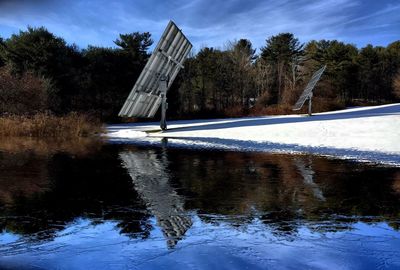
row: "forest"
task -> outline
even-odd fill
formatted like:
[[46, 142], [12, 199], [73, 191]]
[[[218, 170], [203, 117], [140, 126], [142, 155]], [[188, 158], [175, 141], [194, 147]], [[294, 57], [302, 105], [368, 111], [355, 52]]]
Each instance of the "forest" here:
[[[173, 83], [168, 93], [168, 117], [175, 119], [225, 117], [268, 114], [292, 113], [291, 109], [313, 73], [324, 65], [328, 66], [315, 90], [313, 106], [315, 111], [324, 111], [359, 105], [379, 104], [400, 101], [400, 41], [395, 41], [385, 47], [369, 45], [362, 48], [336, 40], [313, 40], [303, 44], [291, 33], [280, 33], [266, 38], [265, 45], [255, 49], [250, 40], [241, 39], [228, 42], [219, 48], [203, 47], [196, 53], [192, 53], [185, 63], [185, 67]], [[32, 115], [40, 113], [63, 115], [73, 112], [92, 115], [104, 122], [114, 122], [121, 121], [117, 115], [151, 53], [152, 39], [150, 32], [136, 32], [119, 35], [114, 42], [114, 47], [89, 46], [83, 49], [74, 44], [69, 44], [61, 37], [56, 36], [43, 27], [35, 28], [29, 27], [8, 38], [0, 38], [0, 115]]]

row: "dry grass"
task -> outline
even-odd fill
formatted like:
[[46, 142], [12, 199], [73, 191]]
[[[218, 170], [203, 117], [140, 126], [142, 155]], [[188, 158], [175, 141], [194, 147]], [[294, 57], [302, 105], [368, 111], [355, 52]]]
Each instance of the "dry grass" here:
[[[303, 107], [300, 111], [292, 111], [293, 105], [279, 104], [281, 105], [272, 105], [265, 107], [257, 106], [252, 109], [249, 114], [250, 116], [271, 115], [279, 115], [300, 114], [304, 114], [308, 113], [308, 102], [306, 102]], [[328, 100], [323, 98], [315, 97], [313, 98], [312, 111], [314, 113], [323, 112], [337, 110], [346, 108], [344, 104], [334, 99], [330, 99]]]
[[37, 155], [44, 156], [50, 156], [56, 153], [61, 152], [69, 154], [76, 156], [85, 156], [85, 155], [97, 152], [103, 146], [104, 142], [101, 138], [97, 138], [87, 137], [89, 138], [81, 137], [72, 139], [58, 138], [49, 138], [27, 137], [3, 137], [0, 141], [0, 152], [4, 152], [16, 154], [29, 152]]
[[267, 107], [260, 107], [258, 106], [252, 109], [249, 115], [252, 116], [272, 115], [283, 115], [292, 114], [296, 113], [292, 111], [292, 107], [291, 107], [287, 105], [271, 105]]
[[95, 120], [85, 115], [75, 113], [71, 113], [65, 116], [55, 116], [44, 113], [40, 113], [32, 116], [19, 116], [13, 115], [0, 117], [0, 136], [21, 137], [52, 137], [67, 138], [86, 137], [101, 133], [103, 130], [102, 124], [97, 120]]

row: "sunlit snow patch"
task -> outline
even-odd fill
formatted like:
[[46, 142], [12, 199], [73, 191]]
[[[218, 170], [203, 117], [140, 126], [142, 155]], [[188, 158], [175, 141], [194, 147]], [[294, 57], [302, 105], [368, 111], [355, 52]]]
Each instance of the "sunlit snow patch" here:
[[[311, 153], [357, 160], [362, 161], [369, 161], [388, 164], [400, 164], [400, 103], [349, 109], [323, 113], [317, 113], [310, 117], [299, 115], [266, 116], [223, 119], [178, 121], [169, 121], [169, 130], [157, 133], [158, 123], [138, 123], [113, 125], [108, 127], [109, 142], [122, 143], [131, 143], [149, 145], [160, 145], [171, 147], [199, 148], [204, 149], [224, 149], [236, 151], [251, 151], [297, 153]], [[145, 131], [152, 132], [145, 135]]]
[[108, 137], [117, 138], [124, 138], [128, 139], [135, 138], [142, 138], [147, 136], [146, 132], [139, 131], [132, 129], [120, 129], [122, 130], [113, 131], [108, 133], [107, 135]]

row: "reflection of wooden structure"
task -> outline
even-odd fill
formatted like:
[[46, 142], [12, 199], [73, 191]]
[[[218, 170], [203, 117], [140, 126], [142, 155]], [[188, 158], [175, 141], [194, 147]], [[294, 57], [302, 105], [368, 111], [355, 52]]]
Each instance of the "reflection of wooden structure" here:
[[136, 152], [127, 151], [120, 153], [120, 157], [123, 161], [123, 165], [127, 170], [132, 179], [136, 190], [146, 204], [148, 209], [157, 219], [157, 223], [160, 227], [164, 235], [167, 239], [167, 244], [170, 248], [174, 247], [192, 225], [192, 221], [189, 213], [184, 210], [184, 200], [170, 184], [167, 168], [167, 156], [159, 155], [154, 151], [150, 150], [145, 152], [144, 151]]

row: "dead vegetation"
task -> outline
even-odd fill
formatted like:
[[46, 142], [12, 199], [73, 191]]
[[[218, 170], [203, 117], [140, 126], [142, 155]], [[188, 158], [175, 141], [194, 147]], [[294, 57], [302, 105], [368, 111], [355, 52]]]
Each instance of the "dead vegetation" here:
[[75, 113], [71, 113], [64, 116], [56, 116], [45, 113], [40, 113], [30, 116], [6, 115], [0, 116], [0, 136], [19, 137], [50, 137], [69, 138], [86, 137], [102, 133], [103, 129], [101, 122], [86, 115]]

